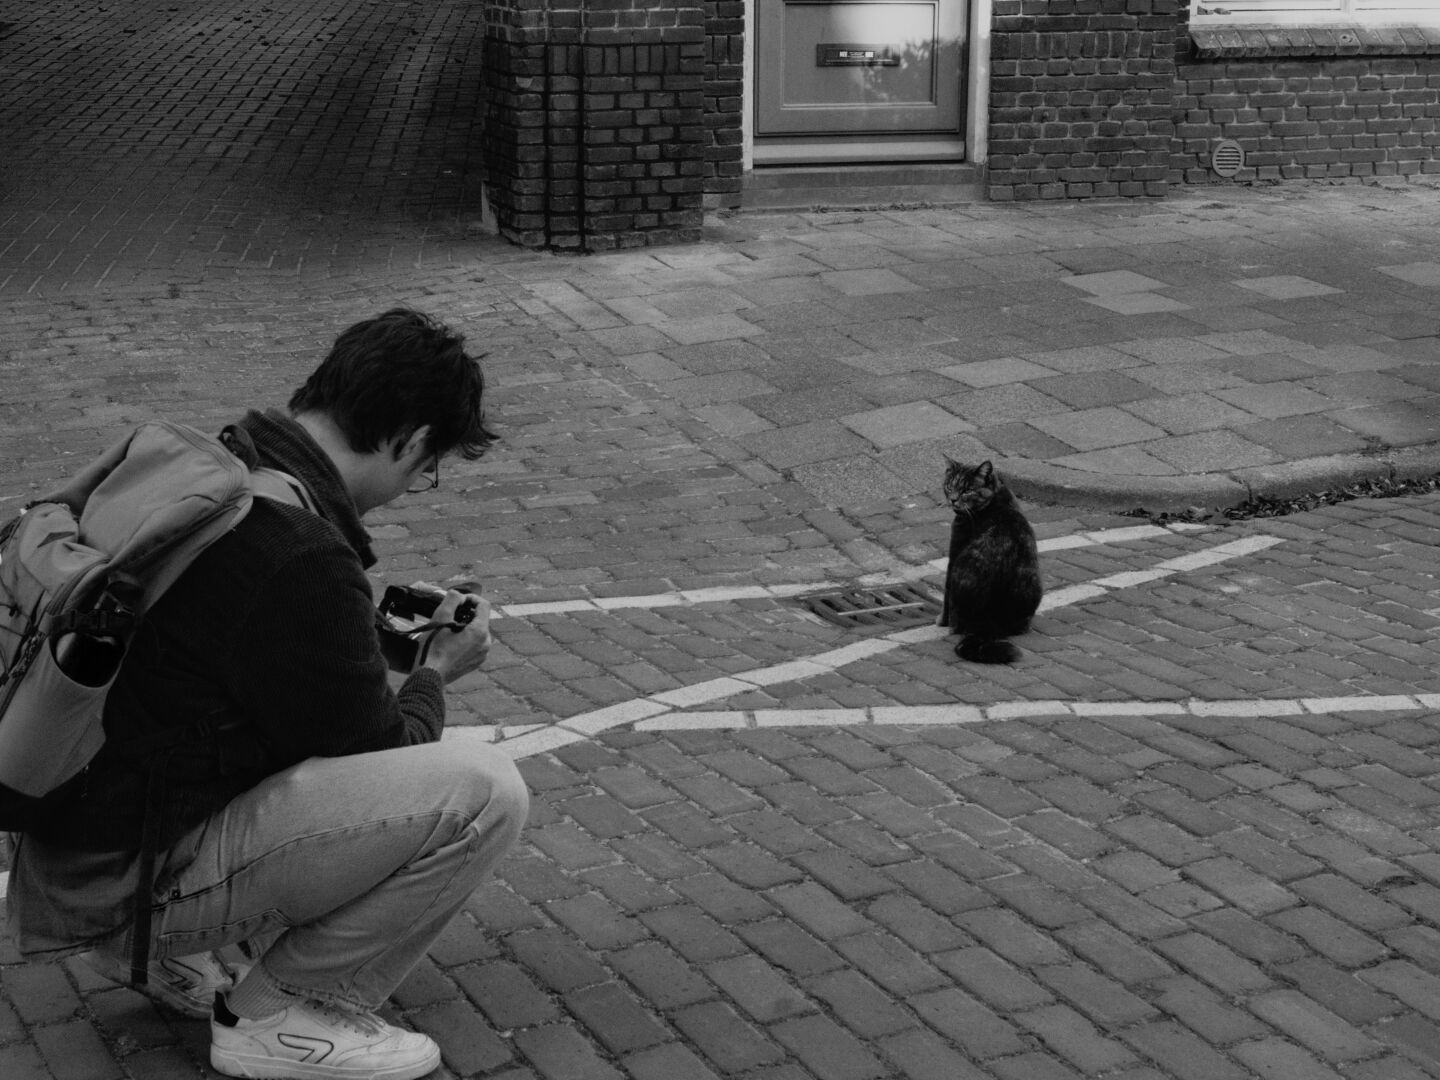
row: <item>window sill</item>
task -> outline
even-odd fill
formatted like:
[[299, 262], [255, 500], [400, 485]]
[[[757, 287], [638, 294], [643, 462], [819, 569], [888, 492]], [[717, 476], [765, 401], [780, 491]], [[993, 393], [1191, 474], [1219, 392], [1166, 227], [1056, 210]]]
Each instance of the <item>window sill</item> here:
[[1189, 33], [1195, 55], [1200, 59], [1409, 55], [1440, 55], [1440, 25], [1383, 26], [1358, 23], [1301, 26], [1266, 22], [1239, 22], [1229, 18], [1223, 25], [1208, 21], [1191, 23]]

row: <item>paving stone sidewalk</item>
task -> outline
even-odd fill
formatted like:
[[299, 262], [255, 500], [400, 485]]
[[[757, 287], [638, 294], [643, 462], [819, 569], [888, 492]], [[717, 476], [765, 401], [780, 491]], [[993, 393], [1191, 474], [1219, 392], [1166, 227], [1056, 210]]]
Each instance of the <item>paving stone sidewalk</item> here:
[[1156, 505], [1236, 503], [1255, 490], [1271, 493], [1331, 483], [1348, 476], [1434, 471], [1437, 416], [1437, 202], [1434, 189], [1308, 189], [1301, 191], [1185, 192], [1167, 204], [994, 208], [738, 219], [713, 230], [719, 245], [676, 268], [693, 272], [678, 294], [647, 296], [643, 286], [666, 280], [652, 255], [617, 261], [642, 287], [629, 289], [604, 262], [589, 279], [569, 279], [577, 294], [547, 295], [604, 346], [756, 456], [838, 505], [929, 486], [917, 449], [946, 441], [958, 456], [1003, 458], [1021, 490], [1033, 496], [1124, 507], [1140, 496]]

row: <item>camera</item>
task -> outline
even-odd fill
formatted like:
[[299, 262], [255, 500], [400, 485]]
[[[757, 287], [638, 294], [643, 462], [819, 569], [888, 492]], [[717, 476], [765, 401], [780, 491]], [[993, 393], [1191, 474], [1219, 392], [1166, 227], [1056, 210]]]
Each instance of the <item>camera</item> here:
[[[376, 625], [382, 654], [391, 670], [406, 675], [423, 662], [429, 634], [441, 628], [458, 629], [472, 621], [478, 608], [478, 601], [468, 600], [457, 610], [453, 623], [435, 624], [432, 617], [445, 596], [445, 589], [422, 586], [390, 586], [386, 588], [376, 612]], [[473, 591], [473, 586], [462, 586], [460, 591]]]

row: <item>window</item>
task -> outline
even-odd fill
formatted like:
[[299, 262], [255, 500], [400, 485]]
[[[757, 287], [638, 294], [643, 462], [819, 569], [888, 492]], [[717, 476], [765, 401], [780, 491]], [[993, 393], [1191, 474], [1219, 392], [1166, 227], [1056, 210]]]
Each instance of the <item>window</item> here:
[[1202, 25], [1228, 22], [1297, 24], [1362, 23], [1381, 25], [1440, 25], [1440, 0], [1192, 0], [1192, 12], [1195, 22]]

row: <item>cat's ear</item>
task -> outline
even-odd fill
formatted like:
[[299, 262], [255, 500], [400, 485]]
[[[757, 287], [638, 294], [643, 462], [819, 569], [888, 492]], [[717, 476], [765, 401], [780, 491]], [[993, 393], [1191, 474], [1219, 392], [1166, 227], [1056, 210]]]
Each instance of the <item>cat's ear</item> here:
[[983, 481], [988, 482], [993, 479], [994, 471], [992, 461], [986, 460], [979, 465], [975, 470], [975, 475]]

